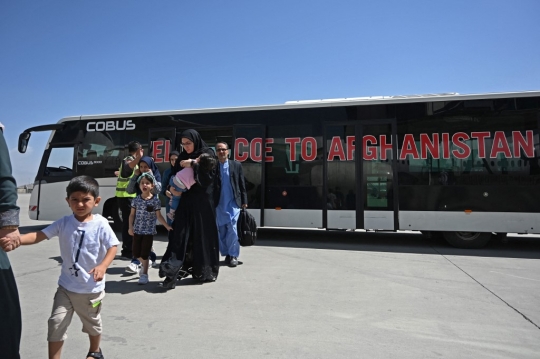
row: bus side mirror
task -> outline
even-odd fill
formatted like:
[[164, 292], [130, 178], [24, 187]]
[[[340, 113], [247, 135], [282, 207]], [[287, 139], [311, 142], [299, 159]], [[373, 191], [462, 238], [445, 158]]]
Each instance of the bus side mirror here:
[[29, 140], [31, 135], [32, 134], [28, 132], [24, 132], [20, 134], [18, 144], [18, 151], [21, 153], [25, 153], [27, 149]]

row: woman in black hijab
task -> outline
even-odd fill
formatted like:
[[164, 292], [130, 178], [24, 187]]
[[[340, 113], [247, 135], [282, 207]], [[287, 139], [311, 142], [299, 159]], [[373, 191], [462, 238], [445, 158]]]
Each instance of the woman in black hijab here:
[[[174, 289], [179, 273], [182, 278], [192, 273], [193, 278], [201, 282], [212, 282], [216, 280], [219, 272], [219, 242], [213, 200], [213, 186], [215, 169], [208, 171], [200, 168], [197, 159], [201, 154], [206, 153], [215, 157], [215, 153], [202, 139], [197, 131], [191, 129], [185, 131], [181, 134], [182, 150], [170, 174], [173, 176], [184, 167], [192, 167], [196, 183], [186, 192], [177, 192], [172, 194], [182, 196], [175, 214], [173, 229], [169, 235], [169, 243], [160, 268], [160, 276], [167, 276], [162, 285], [165, 289]], [[171, 188], [171, 193], [175, 190]]]

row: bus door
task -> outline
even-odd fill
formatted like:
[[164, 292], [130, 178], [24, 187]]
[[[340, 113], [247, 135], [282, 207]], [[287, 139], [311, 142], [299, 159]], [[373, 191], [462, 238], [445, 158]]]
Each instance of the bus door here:
[[260, 209], [264, 209], [265, 195], [265, 186], [264, 175], [265, 169], [263, 157], [265, 154], [264, 150], [266, 141], [266, 133], [264, 125], [236, 125], [234, 128], [234, 143], [229, 143], [230, 151], [230, 158], [239, 161], [242, 165], [248, 198], [248, 210], [256, 219], [259, 226], [264, 226], [264, 212]]
[[323, 211], [323, 227], [333, 229], [351, 229], [394, 230], [398, 228], [397, 204], [396, 141], [396, 129], [395, 120], [380, 120], [376, 121], [335, 124], [330, 124], [325, 127], [325, 164], [323, 168], [325, 181], [323, 198], [327, 198]]
[[378, 120], [362, 122], [357, 130], [358, 143], [362, 143], [362, 156], [358, 158], [360, 162], [358, 179], [359, 193], [358, 199], [363, 204], [363, 208], [357, 207], [357, 224], [361, 226], [356, 228], [379, 230], [398, 230], [397, 163], [397, 132], [395, 120]]

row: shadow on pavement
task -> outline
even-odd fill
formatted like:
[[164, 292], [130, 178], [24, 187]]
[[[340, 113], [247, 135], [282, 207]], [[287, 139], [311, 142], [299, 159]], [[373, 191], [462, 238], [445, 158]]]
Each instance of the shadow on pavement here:
[[[512, 258], [540, 259], [540, 238], [536, 237], [513, 234], [507, 235], [508, 243], [503, 243], [493, 238], [483, 249], [461, 249], [450, 246], [445, 240], [440, 238], [428, 239], [418, 232], [358, 232], [335, 230], [314, 230], [292, 229], [259, 228], [256, 246], [303, 248], [343, 250], [407, 253], [468, 256]], [[163, 242], [168, 242], [166, 230], [158, 226], [158, 232], [153, 240]], [[47, 225], [19, 227], [22, 234], [37, 231], [44, 229]], [[121, 239], [121, 234], [116, 231], [117, 236]], [[158, 256], [159, 261], [162, 256]]]
[[[138, 276], [134, 275], [129, 275], [121, 276], [126, 280], [113, 281], [115, 280], [107, 280], [107, 293], [128, 294], [143, 291], [152, 294], [160, 294], [168, 291], [158, 284], [164, 279], [158, 277], [156, 272], [155, 276], [147, 285], [138, 285]], [[176, 287], [189, 286], [196, 286], [205, 284], [191, 278], [187, 278], [178, 281]]]
[[513, 235], [508, 235], [508, 243], [502, 243], [494, 238], [483, 249], [463, 249], [451, 247], [444, 239], [426, 239], [420, 232], [355, 232], [349, 231], [282, 229], [259, 228], [256, 246], [304, 248], [361, 251], [408, 253], [446, 255], [536, 259], [540, 259], [540, 238], [527, 236]]
[[56, 261], [57, 261], [58, 264], [62, 264], [63, 262], [62, 258], [59, 256], [55, 256], [57, 257], [52, 257], [48, 258]]

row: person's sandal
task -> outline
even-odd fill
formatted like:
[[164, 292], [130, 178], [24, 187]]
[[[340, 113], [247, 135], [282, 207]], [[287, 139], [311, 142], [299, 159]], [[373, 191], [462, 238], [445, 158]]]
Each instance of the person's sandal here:
[[88, 352], [87, 357], [87, 358], [90, 357], [96, 359], [104, 359], [104, 357], [101, 349], [100, 347], [99, 352]]

